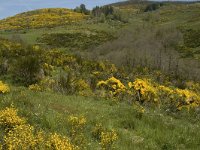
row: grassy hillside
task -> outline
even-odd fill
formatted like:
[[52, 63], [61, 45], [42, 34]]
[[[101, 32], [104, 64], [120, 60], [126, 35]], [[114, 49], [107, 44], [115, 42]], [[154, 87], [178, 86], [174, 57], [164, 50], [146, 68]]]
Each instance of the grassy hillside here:
[[[20, 149], [25, 150], [32, 149], [51, 149], [56, 150], [101, 149], [106, 150], [117, 149], [121, 150], [144, 149], [168, 150], [177, 149], [199, 149], [200, 137], [199, 123], [200, 119], [200, 74], [199, 43], [200, 7], [199, 3], [178, 3], [127, 2], [115, 4], [103, 7], [97, 7], [91, 12], [90, 19], [84, 19], [88, 16], [65, 9], [43, 9], [20, 14], [0, 21], [0, 73], [0, 150], [13, 149]], [[21, 21], [23, 26], [18, 26]]]
[[63, 8], [49, 8], [47, 9], [43, 9], [31, 11], [19, 14], [15, 16], [4, 19], [0, 21], [0, 30], [12, 30], [27, 29], [34, 28], [51, 27], [60, 26], [66, 24], [68, 24], [80, 21], [88, 17], [83, 14], [74, 12], [71, 10]]
[[31, 147], [37, 149], [76, 149], [77, 147], [81, 149], [124, 149], [142, 149], [176, 149], [180, 148], [187, 149], [197, 149], [199, 145], [199, 116], [200, 94], [199, 95], [200, 84], [192, 81], [180, 81], [176, 77], [163, 74], [159, 71], [152, 71], [147, 68], [138, 67], [133, 69], [117, 68], [115, 65], [108, 62], [87, 60], [78, 56], [72, 55], [56, 49], [51, 49], [47, 50], [38, 46], [28, 47], [18, 43], [11, 42], [8, 40], [1, 39], [0, 55], [1, 57], [1, 75], [0, 90], [0, 103], [1, 113], [0, 117], [1, 143], [3, 149], [8, 149], [24, 147], [25, 150]]
[[117, 104], [104, 99], [75, 96], [66, 96], [59, 94], [48, 92], [33, 92], [23, 88], [18, 88], [12, 87], [11, 89], [13, 94], [9, 94], [0, 98], [1, 110], [7, 106], [14, 105], [19, 111], [18, 115], [26, 118], [28, 123], [36, 128], [37, 130], [42, 129], [47, 136], [50, 132], [57, 133], [63, 136], [67, 135], [70, 139], [70, 133], [71, 127], [67, 120], [71, 115], [76, 116], [84, 116], [86, 119], [86, 124], [83, 129], [83, 134], [86, 144], [84, 145], [86, 149], [100, 149], [101, 147], [98, 140], [92, 135], [96, 124], [102, 124], [102, 126], [108, 130], [114, 129], [118, 135], [118, 140], [114, 144], [115, 149], [123, 150], [142, 149], [198, 149], [199, 145], [199, 128], [198, 121], [195, 121], [196, 118], [186, 113], [187, 116], [181, 118], [182, 114], [175, 114], [171, 116], [159, 110], [152, 111], [148, 109], [145, 113], [141, 113], [140, 111], [125, 103], [121, 103]]
[[134, 67], [138, 65], [143, 66], [147, 66], [153, 69], [160, 69], [166, 73], [179, 75], [187, 78], [191, 78], [199, 80], [199, 35], [199, 25], [200, 7], [199, 3], [190, 4], [174, 3], [166, 3], [161, 7], [153, 11], [144, 12], [143, 8], [139, 13], [134, 13], [130, 8], [135, 8], [135, 5], [130, 5], [127, 11], [133, 12], [129, 17], [129, 22], [126, 27], [119, 31], [119, 38], [109, 43], [106, 43], [100, 46], [95, 49], [91, 49], [88, 54], [92, 58], [94, 55], [99, 57], [99, 59], [105, 59], [109, 60], [118, 65], [130, 66]]

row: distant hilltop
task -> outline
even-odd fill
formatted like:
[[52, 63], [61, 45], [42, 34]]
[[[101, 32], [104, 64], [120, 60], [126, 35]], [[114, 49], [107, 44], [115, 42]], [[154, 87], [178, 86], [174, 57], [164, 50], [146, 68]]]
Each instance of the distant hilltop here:
[[32, 11], [30, 11], [18, 14], [14, 16], [6, 18], [7, 19], [0, 20], [0, 30], [13, 30], [29, 28], [34, 28], [51, 27], [58, 26], [71, 23], [76, 22], [83, 20], [88, 17], [84, 14], [75, 12], [72, 10], [64, 8], [46, 8], [44, 9], [40, 9]]

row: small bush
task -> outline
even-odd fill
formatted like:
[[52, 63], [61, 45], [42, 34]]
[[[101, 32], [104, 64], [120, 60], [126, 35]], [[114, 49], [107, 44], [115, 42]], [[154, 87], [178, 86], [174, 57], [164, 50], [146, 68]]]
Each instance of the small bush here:
[[5, 109], [0, 111], [0, 126], [4, 128], [4, 129], [8, 129], [8, 130], [13, 128], [13, 127], [25, 124], [26, 120], [25, 122], [25, 119], [18, 116], [18, 110], [14, 108], [7, 108]]
[[28, 56], [24, 57], [21, 57], [19, 58], [14, 66], [14, 71], [13, 71], [15, 78], [16, 81], [21, 83], [27, 85], [33, 84], [39, 81], [40, 79], [40, 75], [39, 77], [41, 67], [39, 58], [35, 56]]
[[10, 89], [8, 85], [3, 83], [4, 82], [0, 81], [0, 95], [2, 92], [2, 94], [10, 92]]

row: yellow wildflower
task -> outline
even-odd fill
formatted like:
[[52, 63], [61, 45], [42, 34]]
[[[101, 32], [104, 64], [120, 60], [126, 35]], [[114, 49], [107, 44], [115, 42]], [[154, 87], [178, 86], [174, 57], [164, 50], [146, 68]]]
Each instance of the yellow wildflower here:
[[17, 109], [11, 108], [7, 108], [5, 109], [0, 111], [0, 126], [4, 126], [2, 127], [9, 129], [14, 127], [15, 126], [24, 124], [26, 122], [24, 118], [19, 117], [17, 113], [18, 111]]
[[0, 94], [3, 93], [3, 94], [6, 93], [10, 92], [10, 89], [8, 85], [3, 83], [4, 82], [0, 81]]

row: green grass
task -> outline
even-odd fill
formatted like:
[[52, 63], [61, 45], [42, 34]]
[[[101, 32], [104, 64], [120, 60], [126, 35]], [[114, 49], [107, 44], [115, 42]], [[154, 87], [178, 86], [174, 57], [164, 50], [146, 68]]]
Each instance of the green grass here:
[[[119, 139], [115, 144], [116, 149], [124, 150], [141, 149], [198, 149], [200, 141], [200, 127], [198, 123], [198, 118], [188, 114], [182, 115], [178, 113], [175, 115], [168, 115], [158, 110], [148, 110], [143, 114], [139, 113], [134, 107], [129, 105], [126, 103], [115, 103], [110, 100], [101, 99], [99, 98], [75, 96], [66, 96], [61, 94], [50, 92], [33, 92], [26, 89], [13, 87], [11, 93], [4, 96], [0, 95], [0, 107], [1, 109], [12, 104], [19, 109], [20, 115], [28, 119], [28, 123], [47, 132], [57, 132], [67, 136], [70, 130], [67, 121], [67, 117], [71, 115], [85, 116], [87, 119], [87, 126], [84, 133], [88, 143], [87, 149], [98, 149], [100, 148], [97, 141], [92, 136], [91, 132], [96, 123], [102, 123], [105, 128], [110, 129], [115, 129], [119, 135]], [[190, 115], [190, 119], [186, 118]]]
[[[143, 114], [139, 112], [132, 106], [124, 102], [120, 103], [116, 103], [111, 101], [95, 97], [87, 97], [63, 95], [58, 93], [48, 92], [33, 92], [24, 87], [12, 87], [11, 93], [4, 96], [0, 94], [0, 109], [11, 106], [12, 104], [19, 109], [20, 115], [26, 118], [31, 125], [46, 132], [57, 132], [63, 135], [69, 135], [70, 128], [67, 122], [67, 118], [71, 115], [84, 115], [87, 119], [87, 126], [84, 132], [88, 144], [86, 149], [100, 149], [98, 142], [92, 136], [91, 132], [96, 123], [102, 123], [105, 128], [110, 129], [115, 129], [119, 135], [119, 139], [115, 144], [115, 148], [120, 150], [147, 149], [169, 150], [180, 149], [186, 150], [190, 149], [195, 150], [200, 148], [200, 128], [199, 123], [200, 119], [199, 112], [178, 112], [174, 113], [155, 109], [146, 108], [146, 112]], [[175, 9], [178, 7], [176, 6], [167, 5], [154, 12], [137, 14], [130, 15], [130, 21], [128, 24], [124, 24], [125, 28], [121, 28], [123, 24], [115, 22], [92, 23], [92, 20], [82, 22], [76, 25], [67, 25], [60, 27], [35, 29], [16, 31], [0, 31], [0, 36], [10, 39], [16, 40], [16, 36], [20, 37], [25, 44], [37, 44], [37, 39], [43, 36], [43, 34], [62, 33], [77, 33], [90, 31], [94, 30], [108, 32], [114, 34], [120, 33], [124, 38], [123, 30], [129, 32], [127, 41], [122, 48], [118, 49], [118, 44], [116, 47], [113, 44], [100, 53], [104, 55], [113, 47], [115, 48], [113, 51], [120, 52], [127, 48], [134, 42], [134, 38], [138, 38], [145, 37], [147, 34], [154, 34], [154, 30], [151, 31], [151, 27], [153, 29], [169, 27], [193, 28], [198, 29], [200, 24], [199, 11], [199, 5], [195, 6], [197, 4], [187, 7], [181, 5], [181, 9]], [[194, 55], [199, 59], [199, 46], [195, 50], [198, 54]], [[148, 38], [143, 40], [148, 43]], [[92, 50], [91, 52], [92, 56], [94, 53]], [[66, 48], [62, 48], [63, 52]], [[137, 32], [138, 28], [141, 30]], [[130, 40], [132, 37], [133, 41]]]
[[114, 23], [93, 23], [89, 21], [88, 22], [84, 21], [73, 25], [67, 25], [59, 27], [49, 28], [31, 29], [26, 30], [26, 29], [18, 31], [0, 31], [0, 37], [16, 40], [16, 37], [14, 36], [20, 37], [23, 42], [29, 45], [30, 44], [35, 44], [39, 43], [37, 41], [38, 38], [42, 37], [43, 34], [60, 33], [76, 33], [92, 31], [97, 31], [101, 32], [101, 31], [105, 32], [114, 33], [120, 28], [121, 28], [122, 24], [113, 22]]

